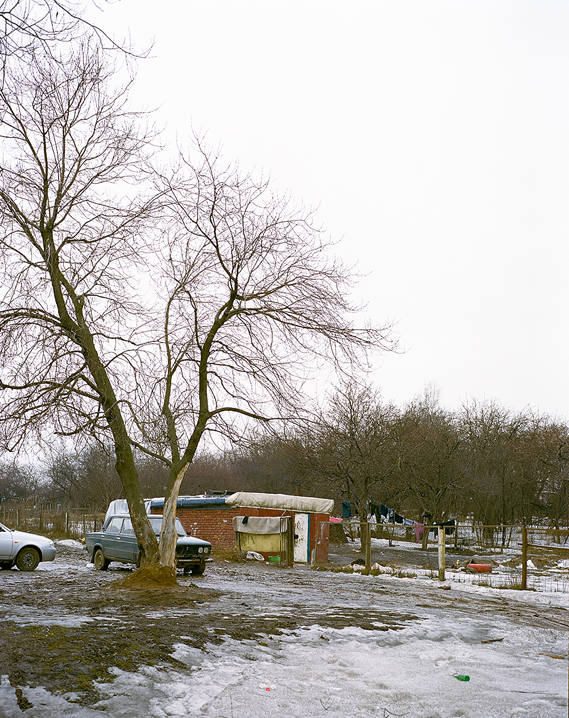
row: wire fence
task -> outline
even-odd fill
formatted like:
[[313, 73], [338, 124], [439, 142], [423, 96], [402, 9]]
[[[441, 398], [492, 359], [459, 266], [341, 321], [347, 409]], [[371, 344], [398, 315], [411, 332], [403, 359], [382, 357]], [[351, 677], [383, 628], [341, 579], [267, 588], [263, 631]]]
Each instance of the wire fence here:
[[[372, 550], [381, 551], [387, 563], [403, 563], [408, 570], [453, 582], [498, 588], [529, 590], [552, 593], [569, 593], [569, 528], [560, 526], [484, 525], [469, 523], [449, 525], [424, 526], [417, 522], [413, 525], [389, 524], [369, 524]], [[349, 538], [356, 539], [360, 533], [360, 520], [344, 521], [344, 531]]]
[[[524, 590], [522, 585], [521, 567], [517, 572], [507, 573], [494, 571], [490, 574], [482, 575], [474, 575], [462, 572], [446, 569], [445, 574], [445, 579], [450, 582], [501, 589]], [[526, 581], [526, 590], [530, 590], [545, 593], [569, 593], [569, 575], [558, 575], [534, 574], [529, 571]]]
[[70, 538], [77, 539], [83, 537], [85, 533], [98, 530], [102, 525], [105, 514], [88, 508], [76, 507], [68, 507], [56, 504], [33, 504], [25, 502], [3, 502], [0, 506], [0, 522], [9, 528], [48, 536], [52, 538]]

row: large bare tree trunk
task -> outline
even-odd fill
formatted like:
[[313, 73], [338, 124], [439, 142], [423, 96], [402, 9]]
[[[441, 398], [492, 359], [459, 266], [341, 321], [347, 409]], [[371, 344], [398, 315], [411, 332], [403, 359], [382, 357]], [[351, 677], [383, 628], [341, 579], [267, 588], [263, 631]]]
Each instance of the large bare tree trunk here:
[[185, 464], [179, 469], [173, 469], [171, 473], [168, 489], [168, 493], [164, 503], [162, 528], [160, 538], [160, 564], [167, 566], [175, 566], [176, 556], [175, 556], [177, 540], [177, 536], [175, 524], [177, 501], [181, 484], [187, 470], [189, 464]]

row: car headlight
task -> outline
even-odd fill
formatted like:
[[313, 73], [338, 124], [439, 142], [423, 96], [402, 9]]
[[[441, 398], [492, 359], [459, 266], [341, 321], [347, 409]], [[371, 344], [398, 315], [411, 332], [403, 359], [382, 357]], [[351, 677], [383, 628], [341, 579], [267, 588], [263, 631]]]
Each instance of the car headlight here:
[[52, 548], [55, 548], [55, 546], [54, 542], [50, 540], [49, 542], [49, 546]]
[[199, 553], [203, 553], [204, 550], [203, 547], [199, 547], [198, 550]]
[[209, 547], [207, 547], [204, 549], [204, 553], [209, 553], [209, 549], [210, 551]]

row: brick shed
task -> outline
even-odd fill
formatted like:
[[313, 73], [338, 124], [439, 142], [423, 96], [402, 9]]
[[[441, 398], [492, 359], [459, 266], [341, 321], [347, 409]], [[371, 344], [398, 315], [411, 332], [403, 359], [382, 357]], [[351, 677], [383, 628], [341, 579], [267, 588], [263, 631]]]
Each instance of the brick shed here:
[[[182, 496], [178, 498], [177, 515], [188, 534], [210, 541], [214, 550], [237, 550], [238, 539], [246, 538], [239, 546], [254, 550], [254, 533], [245, 536], [235, 532], [233, 518], [238, 517], [278, 517], [291, 516], [294, 523], [294, 561], [308, 563], [314, 555], [315, 561], [325, 561], [328, 556], [328, 521], [333, 508], [333, 500], [278, 494], [239, 492], [226, 496]], [[149, 513], [161, 513], [163, 509], [164, 499], [151, 499]], [[259, 536], [259, 546], [263, 543]], [[239, 527], [240, 521], [234, 523]]]

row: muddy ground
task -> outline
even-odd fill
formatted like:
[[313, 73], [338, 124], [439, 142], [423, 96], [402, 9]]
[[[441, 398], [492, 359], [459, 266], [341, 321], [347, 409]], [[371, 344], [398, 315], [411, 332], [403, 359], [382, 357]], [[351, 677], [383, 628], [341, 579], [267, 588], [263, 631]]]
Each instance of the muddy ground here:
[[[118, 591], [112, 586], [132, 569], [113, 564], [108, 572], [96, 572], [80, 545], [58, 545], [57, 560], [26, 574], [15, 569], [0, 572], [0, 674], [8, 676], [24, 711], [30, 707], [20, 688], [24, 686], [42, 686], [54, 693], [75, 693], [79, 702], [88, 706], [98, 699], [95, 683], [112, 680], [111, 667], [132, 671], [146, 664], [184, 668], [173, 656], [175, 644], [181, 642], [198, 648], [230, 638], [269, 641], [283, 632], [317, 624], [323, 628], [357, 626], [372, 631], [396, 631], [410, 622], [420, 621], [425, 611], [500, 616], [529, 627], [569, 628], [569, 613], [562, 608], [545, 608], [509, 599], [497, 591], [492, 597], [461, 594], [456, 591], [441, 591], [435, 581], [389, 581], [346, 576], [345, 582], [335, 580], [331, 589], [330, 573], [301, 566], [290, 569], [254, 562], [235, 563], [219, 559], [209, 564], [203, 577], [178, 575], [179, 587], [172, 591]], [[374, 551], [373, 561], [408, 568], [409, 554], [388, 549]], [[348, 564], [359, 556], [352, 545], [331, 547], [330, 568]], [[425, 567], [436, 567], [436, 550], [418, 556]], [[449, 555], [449, 561], [464, 557]]]

